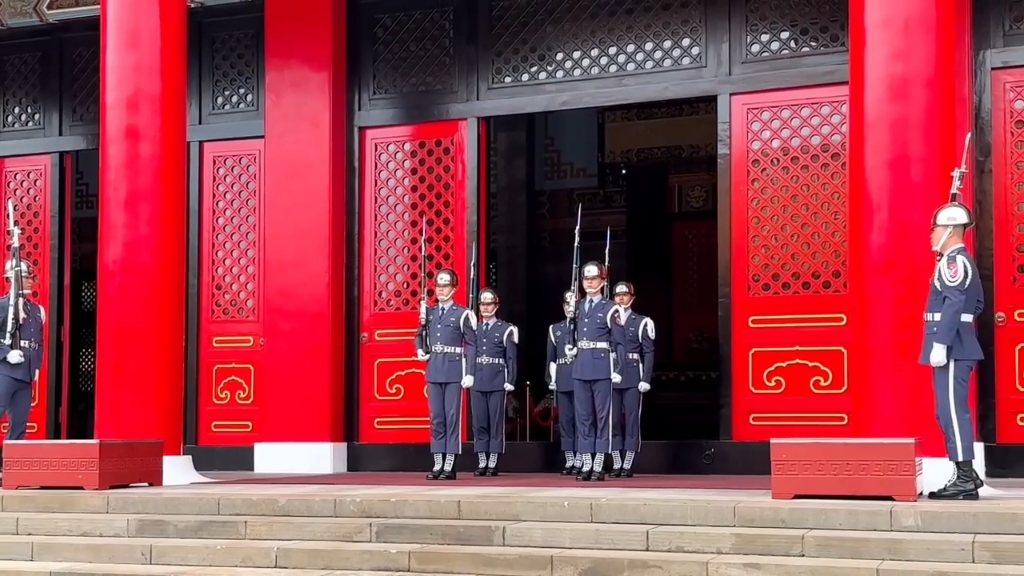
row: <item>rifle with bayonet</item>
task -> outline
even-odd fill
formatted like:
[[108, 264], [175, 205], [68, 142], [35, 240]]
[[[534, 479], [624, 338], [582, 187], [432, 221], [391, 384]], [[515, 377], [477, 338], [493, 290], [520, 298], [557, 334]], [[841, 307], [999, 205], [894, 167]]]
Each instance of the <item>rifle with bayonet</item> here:
[[580, 234], [582, 203], [578, 208], [577, 219], [574, 236], [572, 275], [570, 289], [572, 299], [569, 318], [569, 345], [575, 349], [577, 342], [577, 329], [579, 306], [580, 260]]
[[610, 297], [610, 227], [608, 227], [606, 234], [606, 244], [604, 257], [605, 281], [603, 289], [603, 295], [606, 300]]
[[470, 279], [468, 287], [469, 292], [468, 297], [468, 307], [473, 315], [477, 315], [476, 304], [479, 290], [477, 286], [477, 248], [476, 241], [474, 241], [472, 247], [470, 269]]
[[12, 350], [20, 350], [21, 336], [20, 338], [21, 320], [19, 311], [23, 309], [24, 294], [23, 290], [22, 261], [20, 251], [20, 240], [21, 232], [15, 221], [13, 200], [8, 200], [7, 206], [8, 210], [8, 229], [12, 236], [11, 253], [11, 285], [8, 310], [8, 314], [4, 342]]
[[949, 202], [960, 202], [961, 190], [963, 186], [965, 178], [968, 172], [967, 165], [970, 147], [970, 142], [972, 134], [968, 133], [965, 139], [963, 153], [960, 167], [954, 169], [951, 174], [952, 180], [949, 198]]
[[425, 352], [429, 353], [430, 348], [429, 339], [429, 329], [427, 326], [428, 292], [427, 269], [427, 217], [425, 212], [422, 217], [422, 225], [420, 255], [420, 291], [421, 295], [420, 310], [420, 329], [423, 336], [423, 347]]

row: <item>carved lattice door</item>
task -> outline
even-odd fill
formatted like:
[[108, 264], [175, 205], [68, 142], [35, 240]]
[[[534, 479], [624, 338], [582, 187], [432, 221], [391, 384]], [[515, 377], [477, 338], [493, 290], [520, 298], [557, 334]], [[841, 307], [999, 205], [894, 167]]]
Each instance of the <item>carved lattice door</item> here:
[[992, 246], [995, 326], [994, 351], [996, 401], [996, 442], [1001, 443], [1024, 443], [1024, 167], [1024, 68], [995, 70], [992, 80], [992, 142], [994, 239]]
[[[22, 232], [21, 247], [22, 258], [31, 264], [37, 275], [37, 281], [30, 299], [43, 307], [47, 316], [44, 328], [44, 352], [43, 365], [38, 380], [32, 384], [32, 406], [27, 427], [27, 439], [46, 439], [50, 382], [49, 360], [53, 352], [50, 348], [50, 333], [54, 313], [50, 308], [50, 297], [53, 288], [51, 274], [51, 229], [50, 222], [53, 161], [49, 155], [1, 159], [3, 194], [2, 221], [5, 232], [2, 258], [5, 263], [10, 253], [10, 234], [6, 231], [9, 219], [7, 200], [13, 200], [16, 221]], [[5, 436], [8, 425], [5, 416], [0, 431]], [[5, 296], [10, 288], [5, 281], [0, 289]], [[7, 318], [0, 318], [3, 323]]]
[[202, 151], [200, 262], [198, 412], [198, 444], [203, 445], [252, 445], [260, 436], [260, 406], [267, 394], [261, 392], [258, 383], [262, 377], [264, 341], [263, 270], [264, 244], [264, 149], [262, 140], [204, 143]]
[[[434, 273], [441, 268], [453, 268], [461, 277], [455, 301], [466, 305], [467, 263], [467, 124], [464, 120], [432, 123], [364, 130], [361, 135], [361, 265], [359, 435], [360, 442], [392, 443], [425, 442], [429, 440], [429, 423], [423, 363], [416, 360], [413, 339], [416, 332], [421, 285], [422, 219], [427, 220], [427, 283], [432, 284]], [[432, 289], [428, 287], [430, 302], [434, 304]]]
[[731, 99], [731, 222], [733, 321], [733, 437], [740, 441], [761, 441], [782, 437], [851, 437], [863, 423], [854, 412], [864, 391], [852, 375], [855, 335], [848, 321], [855, 306], [848, 268], [851, 225], [848, 204], [847, 142], [848, 90], [845, 85], [738, 95]]

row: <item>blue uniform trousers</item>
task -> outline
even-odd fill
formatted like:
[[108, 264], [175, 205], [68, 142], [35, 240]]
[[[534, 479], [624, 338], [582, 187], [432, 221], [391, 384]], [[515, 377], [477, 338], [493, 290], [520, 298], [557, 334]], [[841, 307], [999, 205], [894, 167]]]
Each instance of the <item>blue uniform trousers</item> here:
[[932, 369], [935, 395], [937, 420], [944, 434], [949, 460], [957, 462], [974, 460], [974, 432], [970, 409], [968, 403], [970, 374], [978, 362], [974, 360], [950, 360], [946, 365]]
[[505, 449], [505, 410], [507, 393], [503, 390], [485, 392], [470, 390], [471, 410], [474, 434], [474, 451], [478, 453], [484, 452], [502, 454]]
[[556, 394], [558, 413], [559, 432], [561, 444], [561, 450], [566, 451], [577, 452], [577, 433], [575, 407], [574, 396], [574, 392], [564, 392], [558, 391]]
[[575, 408], [579, 452], [584, 453], [609, 453], [611, 444], [611, 431], [610, 424], [612, 387], [610, 378], [602, 380], [574, 380]]
[[7, 440], [21, 440], [25, 438], [31, 403], [32, 387], [31, 383], [0, 374], [0, 416], [5, 413], [8, 415], [9, 429], [7, 435]]
[[642, 395], [637, 387], [614, 389], [612, 396], [612, 420], [611, 424], [612, 434], [611, 450], [616, 451], [620, 450], [639, 451], [641, 443], [640, 424]]
[[427, 386], [431, 436], [431, 453], [461, 454], [461, 443], [462, 389], [459, 382], [441, 383], [428, 382]]

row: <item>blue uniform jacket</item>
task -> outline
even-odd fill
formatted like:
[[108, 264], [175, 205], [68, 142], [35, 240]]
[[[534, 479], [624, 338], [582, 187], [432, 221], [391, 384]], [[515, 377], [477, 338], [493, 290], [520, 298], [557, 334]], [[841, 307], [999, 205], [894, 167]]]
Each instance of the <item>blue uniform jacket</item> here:
[[473, 390], [484, 392], [502, 391], [505, 383], [515, 385], [517, 377], [517, 356], [518, 330], [516, 326], [503, 320], [494, 318], [489, 328], [486, 322], [480, 323], [477, 329], [477, 364]]
[[451, 303], [445, 312], [439, 305], [427, 309], [426, 327], [420, 327], [415, 338], [416, 349], [428, 354], [426, 373], [426, 381], [434, 383], [450, 383], [461, 382], [464, 376], [474, 376], [476, 368], [476, 318], [474, 313], [456, 303]]
[[649, 384], [654, 369], [654, 342], [655, 332], [653, 320], [649, 318], [630, 311], [622, 323], [624, 332], [626, 357], [621, 382], [613, 386], [617, 388], [636, 388], [641, 381]]
[[[25, 300], [25, 306], [26, 318], [22, 320], [22, 324], [20, 329], [21, 349], [25, 357], [25, 362], [13, 365], [6, 361], [6, 356], [13, 348], [0, 342], [0, 374], [28, 383], [34, 380], [36, 372], [42, 369], [43, 361], [43, 331], [45, 319], [45, 313], [40, 305]], [[10, 300], [9, 296], [4, 296], [0, 301], [0, 332], [5, 331]], [[5, 337], [0, 335], [1, 341]]]
[[949, 250], [938, 262], [931, 283], [925, 316], [925, 334], [919, 363], [928, 365], [932, 348], [935, 343], [947, 346], [948, 359], [959, 360], [982, 360], [984, 355], [977, 337], [974, 321], [984, 308], [984, 294], [974, 261], [963, 246], [959, 245]]
[[[571, 334], [569, 327], [569, 320], [566, 319], [549, 326], [546, 362], [548, 368], [552, 363], [556, 363], [555, 381], [557, 392], [573, 392], [572, 359], [565, 354], [565, 347], [570, 344]], [[550, 369], [545, 369], [545, 382], [551, 384], [551, 376]]]
[[609, 380], [613, 371], [620, 373], [625, 360], [624, 341], [624, 331], [616, 319], [618, 308], [609, 300], [601, 298], [593, 304], [589, 313], [585, 312], [587, 304], [586, 298], [579, 302], [579, 317], [576, 329], [577, 355], [573, 362], [573, 378], [577, 380]]

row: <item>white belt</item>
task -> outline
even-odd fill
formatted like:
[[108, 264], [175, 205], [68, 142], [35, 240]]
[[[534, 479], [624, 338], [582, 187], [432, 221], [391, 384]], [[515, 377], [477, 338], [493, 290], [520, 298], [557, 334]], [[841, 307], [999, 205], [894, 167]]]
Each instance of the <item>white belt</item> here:
[[577, 347], [580, 349], [605, 349], [609, 348], [609, 342], [595, 342], [583, 340], [579, 341]]
[[[941, 313], [924, 313], [924, 319], [926, 322], [941, 321]], [[974, 322], [974, 314], [960, 314], [960, 322]]]
[[505, 364], [505, 359], [503, 358], [489, 357], [485, 356], [481, 356], [476, 359], [477, 364]]
[[463, 347], [439, 345], [433, 345], [430, 350], [434, 353], [463, 353]]
[[640, 360], [640, 354], [638, 353], [629, 353], [626, 355], [627, 359], [636, 360]]
[[572, 358], [566, 357], [561, 358], [557, 359], [556, 363], [562, 365], [569, 364], [572, 362]]

